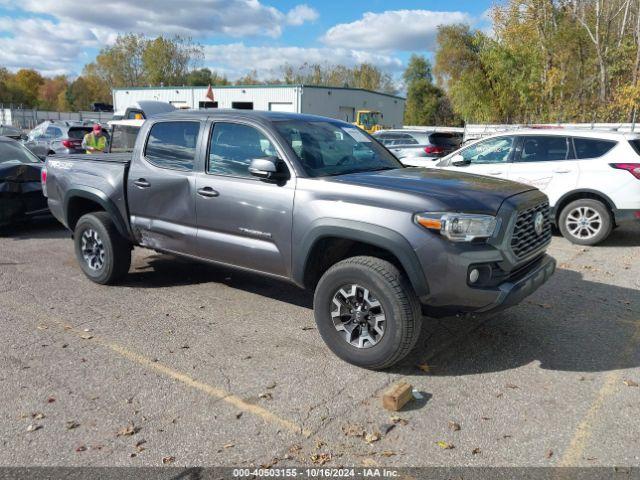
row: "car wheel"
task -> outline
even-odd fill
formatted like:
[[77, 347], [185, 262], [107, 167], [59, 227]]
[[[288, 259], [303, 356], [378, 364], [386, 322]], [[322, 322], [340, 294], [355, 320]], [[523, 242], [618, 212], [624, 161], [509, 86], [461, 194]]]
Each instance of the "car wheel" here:
[[588, 198], [584, 198], [572, 202], [564, 207], [560, 214], [559, 221], [559, 227], [563, 236], [571, 242], [580, 245], [594, 245], [600, 243], [608, 237], [612, 229], [613, 222], [611, 214], [608, 208], [600, 201]]
[[81, 268], [87, 277], [98, 284], [111, 284], [124, 276], [128, 272], [131, 261], [131, 244], [121, 236], [109, 214], [105, 212], [94, 212], [81, 217], [77, 223], [74, 232], [75, 253]]
[[390, 262], [375, 257], [359, 256], [346, 259], [334, 265], [321, 277], [314, 294], [314, 314], [318, 329], [327, 346], [340, 358], [352, 364], [369, 369], [383, 369], [396, 364], [406, 356], [414, 346], [420, 332], [422, 319], [420, 303], [410, 283], [404, 274]]

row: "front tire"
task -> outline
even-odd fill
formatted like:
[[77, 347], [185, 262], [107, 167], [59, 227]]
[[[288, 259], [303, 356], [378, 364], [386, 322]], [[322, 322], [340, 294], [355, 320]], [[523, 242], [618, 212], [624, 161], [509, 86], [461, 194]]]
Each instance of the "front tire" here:
[[109, 214], [105, 212], [95, 212], [82, 216], [77, 223], [74, 232], [74, 240], [76, 257], [84, 274], [92, 281], [99, 284], [113, 284], [128, 272], [131, 261], [131, 244], [121, 236]]
[[327, 346], [340, 358], [354, 365], [370, 369], [384, 369], [398, 363], [412, 350], [419, 336], [422, 319], [420, 303], [408, 279], [398, 268], [389, 262], [375, 257], [356, 256], [334, 264], [321, 278], [314, 294], [314, 314], [318, 329]]
[[574, 201], [565, 206], [560, 214], [559, 221], [559, 228], [563, 236], [572, 243], [582, 245], [595, 245], [605, 240], [609, 235], [612, 229], [613, 223], [612, 215], [607, 207], [600, 201], [589, 198], [583, 198]]

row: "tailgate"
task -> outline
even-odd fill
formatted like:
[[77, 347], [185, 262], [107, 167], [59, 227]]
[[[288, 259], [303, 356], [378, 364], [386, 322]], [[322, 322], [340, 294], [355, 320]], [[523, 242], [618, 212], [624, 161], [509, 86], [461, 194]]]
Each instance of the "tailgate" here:
[[96, 202], [106, 210], [114, 209], [118, 211], [123, 219], [128, 219], [125, 191], [125, 183], [129, 164], [131, 160], [131, 154], [98, 154], [94, 155], [57, 155], [48, 157], [45, 164], [43, 178], [43, 190], [48, 199], [49, 208], [55, 217], [64, 224], [68, 225], [67, 221], [71, 212], [65, 210], [70, 209], [71, 199], [80, 198]]

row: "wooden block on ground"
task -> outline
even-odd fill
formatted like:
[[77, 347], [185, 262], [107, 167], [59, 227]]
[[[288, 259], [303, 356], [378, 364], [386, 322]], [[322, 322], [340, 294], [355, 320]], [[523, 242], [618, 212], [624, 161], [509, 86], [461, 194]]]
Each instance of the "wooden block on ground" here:
[[385, 409], [393, 411], [398, 411], [403, 408], [404, 405], [413, 399], [412, 389], [413, 389], [412, 385], [406, 382], [402, 381], [395, 384], [385, 391], [382, 396], [382, 405]]

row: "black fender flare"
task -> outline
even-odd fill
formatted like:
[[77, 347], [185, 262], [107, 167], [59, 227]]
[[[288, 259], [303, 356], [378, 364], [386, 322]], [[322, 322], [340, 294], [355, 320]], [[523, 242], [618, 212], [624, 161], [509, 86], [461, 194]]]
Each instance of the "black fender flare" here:
[[105, 193], [95, 188], [86, 186], [70, 188], [66, 193], [64, 201], [65, 222], [69, 228], [71, 228], [69, 214], [69, 205], [71, 201], [76, 198], [81, 198], [93, 201], [101, 206], [112, 218], [118, 231], [124, 238], [131, 239], [131, 235], [128, 226], [113, 201], [108, 198]]
[[404, 269], [418, 297], [423, 297], [429, 293], [428, 283], [416, 253], [407, 240], [397, 232], [388, 228], [364, 222], [324, 218], [313, 221], [298, 248], [294, 249], [294, 255], [292, 265], [292, 278], [297, 285], [304, 286], [304, 278], [311, 251], [317, 242], [323, 238], [334, 237], [363, 242], [386, 250], [393, 254], [399, 261]]

